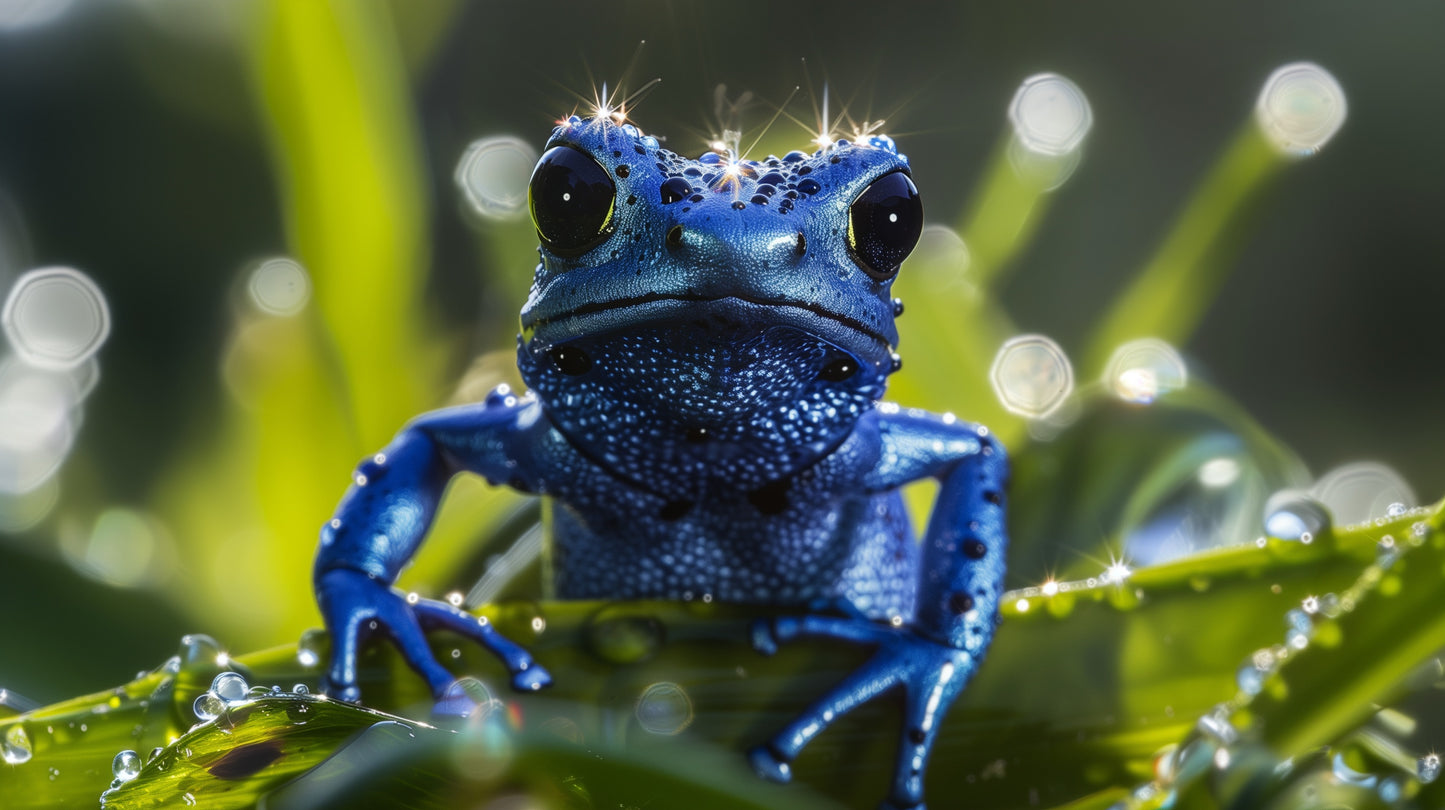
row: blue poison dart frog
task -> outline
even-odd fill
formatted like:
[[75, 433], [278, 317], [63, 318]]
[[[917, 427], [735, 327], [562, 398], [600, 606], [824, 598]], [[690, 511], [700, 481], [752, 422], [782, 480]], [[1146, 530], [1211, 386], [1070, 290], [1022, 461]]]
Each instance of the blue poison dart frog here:
[[[334, 517], [322, 530], [314, 574], [316, 596], [333, 641], [325, 688], [335, 698], [358, 700], [357, 655], [369, 635], [383, 633], [440, 697], [455, 678], [433, 656], [423, 634], [439, 627], [471, 637], [498, 655], [520, 691], [545, 688], [552, 676], [487, 622], [445, 602], [405, 597], [392, 584], [422, 542], [449, 478], [464, 471], [550, 500], [553, 589], [563, 599], [686, 599], [705, 594], [718, 601], [793, 609], [753, 626], [751, 642], [764, 654], [797, 637], [828, 637], [877, 649], [870, 660], [748, 756], [761, 776], [786, 782], [794, 757], [838, 716], [884, 692], [901, 690], [906, 708], [888, 807], [920, 807], [926, 763], [944, 715], [977, 670], [994, 634], [1005, 564], [1006, 452], [985, 427], [881, 402], [888, 376], [900, 367], [891, 283], [921, 234], [923, 209], [905, 157], [885, 135], [754, 162], [709, 151], [693, 161], [666, 150], [654, 138], [604, 116], [560, 122], [531, 177], [528, 197], [542, 256], [521, 315], [518, 362], [528, 393], [497, 389], [482, 402], [424, 414], [359, 468]], [[922, 543], [914, 538], [899, 487], [930, 476], [941, 484]]]

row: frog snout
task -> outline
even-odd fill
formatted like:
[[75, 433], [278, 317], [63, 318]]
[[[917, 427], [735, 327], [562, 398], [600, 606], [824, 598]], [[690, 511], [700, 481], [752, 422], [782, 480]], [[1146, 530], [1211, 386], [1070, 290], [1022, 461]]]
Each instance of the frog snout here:
[[752, 229], [733, 232], [691, 227], [684, 223], [676, 223], [666, 233], [664, 242], [669, 252], [676, 258], [693, 264], [741, 269], [751, 267], [766, 269], [800, 262], [807, 255], [807, 238], [802, 230], [761, 231]]

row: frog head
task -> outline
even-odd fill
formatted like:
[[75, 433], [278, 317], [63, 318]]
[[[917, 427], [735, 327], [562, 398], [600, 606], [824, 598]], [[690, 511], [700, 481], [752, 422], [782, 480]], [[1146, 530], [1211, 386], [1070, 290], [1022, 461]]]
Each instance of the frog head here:
[[541, 260], [520, 319], [519, 367], [556, 425], [577, 447], [624, 474], [665, 475], [681, 465], [704, 465], [720, 478], [750, 482], [777, 480], [831, 451], [884, 390], [887, 376], [898, 368], [891, 282], [922, 231], [922, 207], [905, 158], [884, 135], [753, 162], [709, 151], [695, 160], [676, 155], [629, 124], [573, 117], [557, 126], [531, 178], [528, 203], [539, 235]]

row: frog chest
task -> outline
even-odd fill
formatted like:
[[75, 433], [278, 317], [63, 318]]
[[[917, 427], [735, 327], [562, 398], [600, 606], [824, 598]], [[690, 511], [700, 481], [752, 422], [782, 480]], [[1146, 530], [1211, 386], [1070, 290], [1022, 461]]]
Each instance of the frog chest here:
[[698, 491], [697, 500], [673, 499], [627, 485], [595, 465], [554, 491], [549, 508], [549, 540], [555, 592], [561, 598], [642, 598], [685, 599], [709, 597], [740, 604], [799, 604], [844, 597], [870, 615], [905, 615], [910, 612], [917, 551], [898, 493], [866, 493], [860, 485], [862, 442], [847, 442], [813, 466], [781, 482], [749, 490], [715, 483]]

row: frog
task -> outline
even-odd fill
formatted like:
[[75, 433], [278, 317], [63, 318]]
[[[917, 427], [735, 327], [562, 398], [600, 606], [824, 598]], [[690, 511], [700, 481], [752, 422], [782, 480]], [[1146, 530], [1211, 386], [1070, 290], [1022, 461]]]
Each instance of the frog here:
[[[401, 593], [394, 582], [422, 543], [449, 480], [463, 471], [543, 499], [549, 510], [551, 596], [563, 600], [702, 599], [769, 608], [746, 639], [763, 655], [805, 636], [871, 647], [872, 657], [746, 757], [760, 777], [787, 783], [799, 753], [839, 717], [885, 692], [902, 691], [905, 711], [886, 808], [922, 808], [925, 770], [944, 716], [977, 671], [995, 634], [1005, 568], [1008, 462], [1004, 446], [985, 426], [884, 401], [887, 380], [901, 365], [893, 282], [921, 236], [924, 212], [908, 158], [887, 135], [875, 133], [756, 161], [716, 148], [687, 159], [618, 115], [605, 112], [559, 120], [528, 182], [528, 207], [539, 239], [539, 260], [520, 318], [516, 363], [527, 390], [498, 387], [481, 401], [425, 413], [404, 426], [388, 446], [359, 464], [333, 516], [322, 528], [314, 569], [314, 592], [333, 645], [322, 685], [329, 696], [357, 702], [357, 655], [373, 635], [387, 639], [440, 699], [456, 678], [428, 648], [427, 631], [448, 629], [488, 648], [507, 669], [513, 689], [535, 692], [553, 678], [523, 647], [457, 604]], [[922, 538], [916, 537], [900, 489], [928, 477], [939, 485]]]

